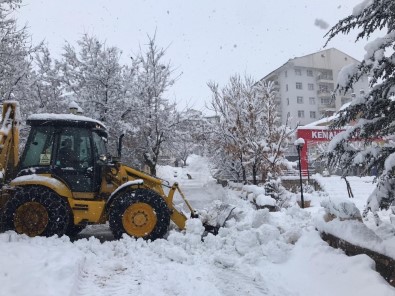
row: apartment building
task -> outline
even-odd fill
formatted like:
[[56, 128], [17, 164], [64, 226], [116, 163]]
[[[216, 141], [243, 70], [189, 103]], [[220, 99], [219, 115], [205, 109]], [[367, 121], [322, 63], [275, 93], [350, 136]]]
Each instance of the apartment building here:
[[288, 118], [288, 123], [291, 128], [313, 122], [321, 118], [332, 114], [340, 109], [342, 105], [363, 94], [368, 91], [368, 77], [363, 77], [354, 87], [354, 89], [346, 94], [341, 94], [337, 93], [333, 97], [333, 91], [337, 84], [339, 73], [343, 67], [360, 61], [334, 48], [331, 48], [304, 56], [291, 59], [283, 65], [269, 74], [262, 78], [262, 80], [273, 81], [278, 92], [278, 108], [283, 124]]

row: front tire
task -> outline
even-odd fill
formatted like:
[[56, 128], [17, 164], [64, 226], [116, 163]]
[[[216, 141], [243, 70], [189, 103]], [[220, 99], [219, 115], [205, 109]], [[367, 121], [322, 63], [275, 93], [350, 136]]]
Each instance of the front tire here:
[[49, 237], [55, 235], [63, 236], [65, 233], [69, 220], [68, 203], [61, 197], [53, 191], [45, 187], [35, 186], [17, 188], [14, 194], [5, 205], [3, 213], [3, 218], [5, 230], [13, 230], [21, 234], [25, 234], [31, 237], [38, 236], [44, 236]]
[[170, 212], [165, 201], [160, 195], [153, 191], [146, 189], [137, 189], [134, 191], [127, 191], [120, 194], [113, 202], [110, 207], [109, 214], [109, 224], [115, 238], [117, 239], [121, 238], [123, 233], [127, 233], [129, 235], [137, 238], [141, 237], [146, 240], [154, 240], [158, 238], [162, 238], [167, 232], [170, 222]]

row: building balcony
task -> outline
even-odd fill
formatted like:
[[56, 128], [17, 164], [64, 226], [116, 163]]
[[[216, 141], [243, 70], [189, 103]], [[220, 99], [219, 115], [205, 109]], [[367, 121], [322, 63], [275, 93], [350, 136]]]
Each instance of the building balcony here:
[[333, 76], [329, 75], [318, 75], [316, 78], [317, 83], [334, 83], [333, 78]]
[[276, 80], [277, 81], [273, 81], [273, 85], [272, 88], [273, 90], [278, 92], [279, 90], [280, 92], [280, 85], [278, 81]]
[[336, 111], [336, 109], [335, 102], [330, 102], [328, 103], [323, 103], [319, 104], [318, 108], [320, 112], [323, 111]]
[[320, 98], [327, 97], [331, 97], [334, 90], [332, 89], [321, 89], [317, 91], [317, 96]]

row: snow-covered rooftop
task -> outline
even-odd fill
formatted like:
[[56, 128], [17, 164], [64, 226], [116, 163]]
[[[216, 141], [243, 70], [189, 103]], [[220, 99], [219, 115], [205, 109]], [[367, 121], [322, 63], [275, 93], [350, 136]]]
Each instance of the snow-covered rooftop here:
[[346, 109], [346, 108], [350, 106], [351, 102], [349, 102], [343, 105], [342, 105], [338, 112], [337, 112], [331, 116], [325, 117], [316, 121], [312, 122], [301, 127], [298, 127], [303, 129], [303, 127], [311, 129], [309, 128], [312, 128], [317, 127], [326, 129], [326, 126], [329, 126], [333, 121], [339, 117], [339, 112]]

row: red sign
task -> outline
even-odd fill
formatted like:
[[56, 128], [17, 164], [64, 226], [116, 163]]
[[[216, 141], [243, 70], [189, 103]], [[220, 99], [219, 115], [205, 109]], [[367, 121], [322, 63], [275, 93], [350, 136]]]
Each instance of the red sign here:
[[303, 175], [307, 175], [308, 165], [307, 157], [308, 151], [309, 142], [329, 142], [335, 136], [345, 130], [332, 130], [327, 127], [315, 127], [310, 129], [304, 128], [306, 127], [302, 127], [297, 130], [297, 138], [302, 138], [306, 141], [301, 151], [301, 167]]
[[329, 141], [335, 136], [345, 130], [338, 130], [320, 129], [314, 128], [316, 129], [308, 129], [302, 128], [304, 129], [298, 129], [297, 132], [297, 138], [302, 138], [306, 141]]

